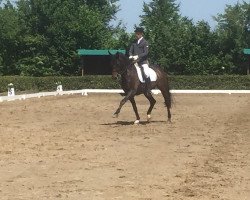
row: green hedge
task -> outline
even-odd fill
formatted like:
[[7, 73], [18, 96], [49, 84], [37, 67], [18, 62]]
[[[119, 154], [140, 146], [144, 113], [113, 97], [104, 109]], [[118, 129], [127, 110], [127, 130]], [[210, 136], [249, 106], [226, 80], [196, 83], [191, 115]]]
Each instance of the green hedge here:
[[[7, 91], [7, 87], [9, 83], [13, 83], [16, 91], [20, 93], [25, 92], [53, 91], [55, 91], [57, 82], [61, 82], [64, 90], [90, 89], [116, 89], [120, 88], [119, 83], [111, 78], [111, 76], [95, 76], [73, 77], [27, 77], [15, 76], [13, 77], [0, 77], [0, 93], [4, 93]], [[236, 89], [243, 90], [250, 90], [250, 76], [170, 76], [170, 81], [171, 89], [228, 89], [232, 90]]]
[[211, 76], [176, 76], [170, 77], [171, 87], [173, 89], [188, 89], [193, 90], [191, 89], [202, 90], [211, 90], [209, 89], [218, 90], [250, 90], [250, 76], [230, 75], [213, 76], [209, 75]]
[[89, 88], [95, 89], [106, 88], [104, 89], [120, 88], [118, 83], [115, 81], [109, 76], [95, 76], [73, 77], [22, 77], [17, 76], [13, 77], [1, 77], [0, 80], [0, 93], [2, 92], [6, 92], [8, 87], [8, 83], [13, 83], [16, 91], [19, 92], [23, 91], [30, 92], [51, 91], [55, 91], [57, 82], [61, 82], [64, 90], [73, 90]]

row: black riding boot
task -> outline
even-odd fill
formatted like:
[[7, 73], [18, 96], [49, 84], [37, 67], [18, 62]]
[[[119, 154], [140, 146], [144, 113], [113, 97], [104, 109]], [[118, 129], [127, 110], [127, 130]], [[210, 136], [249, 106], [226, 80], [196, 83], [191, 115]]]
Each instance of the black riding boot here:
[[151, 82], [150, 78], [145, 78], [145, 89], [147, 94], [151, 94]]

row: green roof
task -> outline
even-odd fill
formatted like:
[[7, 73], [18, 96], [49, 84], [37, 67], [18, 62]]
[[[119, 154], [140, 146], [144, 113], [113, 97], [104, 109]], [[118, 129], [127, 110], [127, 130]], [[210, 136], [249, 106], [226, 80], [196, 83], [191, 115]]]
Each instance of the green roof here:
[[246, 54], [250, 55], [250, 49], [244, 49], [244, 54]]
[[125, 54], [126, 51], [124, 50], [118, 49], [120, 50], [97, 50], [83, 49], [79, 49], [77, 50], [78, 54], [78, 55], [82, 56], [89, 55], [109, 55], [109, 51], [112, 54], [116, 54], [118, 52]]

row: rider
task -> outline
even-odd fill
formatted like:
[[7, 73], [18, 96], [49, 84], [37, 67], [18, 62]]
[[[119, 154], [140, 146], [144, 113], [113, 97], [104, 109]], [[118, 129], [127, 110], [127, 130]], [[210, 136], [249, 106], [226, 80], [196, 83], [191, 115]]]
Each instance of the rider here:
[[147, 41], [143, 38], [144, 29], [140, 27], [137, 27], [134, 32], [135, 32], [136, 38], [137, 39], [131, 46], [129, 52], [129, 59], [131, 59], [137, 62], [140, 67], [141, 65], [144, 72], [143, 72], [145, 77], [144, 77], [146, 85], [146, 89], [147, 93], [150, 93], [150, 85], [151, 83], [149, 75], [149, 71], [148, 54], [148, 50], [149, 46]]

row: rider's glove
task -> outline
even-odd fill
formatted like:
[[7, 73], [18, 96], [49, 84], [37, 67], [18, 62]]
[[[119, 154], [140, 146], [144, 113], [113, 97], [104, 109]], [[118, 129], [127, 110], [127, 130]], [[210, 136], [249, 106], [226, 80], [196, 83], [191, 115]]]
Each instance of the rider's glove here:
[[133, 56], [129, 56], [129, 59], [133, 59]]
[[137, 55], [135, 56], [133, 56], [133, 60], [136, 60], [134, 61], [138, 60], [139, 56]]

